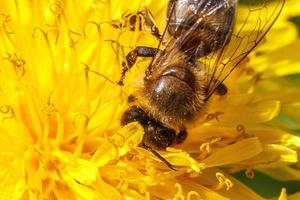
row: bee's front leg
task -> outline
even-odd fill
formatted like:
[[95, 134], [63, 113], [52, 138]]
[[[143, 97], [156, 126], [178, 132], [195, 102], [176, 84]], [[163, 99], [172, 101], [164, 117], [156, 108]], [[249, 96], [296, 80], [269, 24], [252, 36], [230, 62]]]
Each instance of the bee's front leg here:
[[144, 10], [138, 12], [137, 14], [141, 15], [145, 22], [145, 27], [147, 27], [152, 35], [158, 39], [159, 41], [162, 37], [162, 33], [161, 35], [158, 28], [156, 25], [155, 20], [150, 10], [146, 8], [142, 9]]
[[122, 68], [121, 77], [119, 81], [118, 82], [119, 85], [124, 85], [124, 81], [126, 74], [131, 67], [135, 64], [138, 57], [153, 57], [157, 54], [158, 50], [157, 48], [142, 46], [138, 46], [133, 50], [129, 52], [126, 56], [126, 61], [123, 61], [122, 64]]
[[122, 14], [122, 18], [123, 22], [118, 20], [113, 20], [108, 23], [115, 28], [122, 29], [127, 28], [131, 31], [135, 31], [137, 30], [141, 31], [144, 29], [149, 32], [155, 37], [159, 40], [163, 37], [162, 36], [155, 22], [153, 15], [149, 9], [145, 8], [144, 8], [136, 13], [129, 13], [128, 10]]

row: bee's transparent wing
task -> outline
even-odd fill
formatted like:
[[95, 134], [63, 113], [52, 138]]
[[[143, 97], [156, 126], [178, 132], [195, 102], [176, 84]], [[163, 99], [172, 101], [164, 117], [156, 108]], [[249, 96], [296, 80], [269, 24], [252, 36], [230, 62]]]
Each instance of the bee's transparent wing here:
[[261, 0], [259, 1], [247, 1], [247, 5], [240, 5], [239, 9], [237, 9], [236, 20], [236, 24], [231, 36], [230, 42], [228, 44], [224, 44], [223, 48], [217, 51], [211, 55], [201, 59], [203, 63], [208, 63], [208, 67], [210, 75], [210, 77], [208, 80], [209, 89], [208, 98], [212, 95], [217, 86], [225, 80], [231, 73], [248, 55], [262, 40], [267, 33], [275, 22], [283, 8], [285, 0]]
[[[188, 1], [170, 0], [168, 6], [167, 23], [159, 48], [163, 49], [164, 54], [159, 54], [153, 61], [149, 67], [160, 68], [166, 63], [174, 62], [180, 59], [191, 59], [207, 56], [208, 52], [216, 52], [215, 46], [218, 46], [218, 49], [222, 48], [226, 42], [230, 38], [230, 34], [233, 26], [235, 9], [236, 9], [237, 0], [202, 0]], [[210, 43], [215, 43], [215, 38], [218, 38], [218, 45], [210, 45]], [[211, 33], [215, 33], [213, 37]]]
[[[163, 46], [163, 53], [156, 57], [154, 59], [149, 68], [154, 67], [160, 67], [167, 63], [180, 59], [184, 59], [188, 56], [194, 56], [200, 59], [197, 59], [204, 64], [208, 71], [209, 76], [207, 77], [208, 93], [208, 98], [211, 96], [219, 84], [223, 82], [230, 74], [248, 55], [262, 40], [277, 19], [283, 7], [285, 0], [243, 0], [244, 4], [239, 6], [235, 14], [235, 27], [226, 32], [221, 32], [224, 36], [221, 44], [213, 47], [208, 55], [198, 56], [200, 55], [190, 55], [189, 49], [181, 50], [183, 45], [192, 39], [207, 22], [212, 23], [218, 23], [213, 21], [215, 17], [223, 17], [215, 15], [217, 12], [226, 13], [226, 8], [230, 9], [235, 8], [237, 1], [235, 0], [222, 0], [223, 3], [227, 3], [227, 6], [209, 6], [213, 3], [216, 4], [217, 0], [200, 0], [198, 2], [200, 6], [198, 12], [198, 17], [196, 23], [193, 23], [188, 29], [184, 31], [176, 38], [167, 35], [167, 30], [170, 24], [168, 22], [164, 32], [164, 36], [160, 43], [160, 47]], [[190, 13], [186, 12], [186, 16], [183, 17], [189, 18]], [[171, 12], [175, 12], [175, 8], [173, 8]], [[234, 19], [231, 23], [229, 26], [233, 25]], [[182, 10], [183, 14], [186, 11]]]

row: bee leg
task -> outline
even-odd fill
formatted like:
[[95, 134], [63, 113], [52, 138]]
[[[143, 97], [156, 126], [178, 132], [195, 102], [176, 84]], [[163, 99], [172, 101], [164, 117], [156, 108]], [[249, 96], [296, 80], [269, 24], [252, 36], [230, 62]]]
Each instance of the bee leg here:
[[129, 13], [128, 10], [121, 15], [122, 19], [124, 22], [122, 23], [117, 20], [113, 20], [113, 21], [109, 23], [115, 28], [121, 29], [125, 28], [129, 26], [129, 30], [131, 31], [135, 31], [137, 26], [139, 31], [142, 31], [143, 27], [142, 29], [143, 26], [155, 37], [159, 40], [163, 37], [162, 36], [159, 31], [158, 27], [157, 27], [153, 16], [150, 10], [146, 8], [144, 8], [144, 9], [134, 14], [135, 13]]
[[215, 93], [218, 95], [222, 96], [226, 94], [227, 94], [228, 90], [227, 88], [222, 82], [218, 81], [216, 82], [218, 82], [217, 85], [216, 90], [215, 88]]
[[179, 130], [181, 131], [176, 135], [175, 143], [177, 144], [181, 144], [186, 139], [187, 135], [187, 132], [184, 128], [183, 130]]
[[159, 40], [161, 40], [162, 36], [162, 34], [160, 34], [159, 30], [155, 23], [155, 21], [153, 15], [149, 9], [145, 8], [143, 10], [138, 12], [137, 14], [141, 16], [142, 16], [143, 20], [144, 18], [145, 23], [144, 25], [149, 29], [151, 34]]
[[127, 71], [135, 64], [138, 57], [153, 57], [157, 54], [158, 50], [157, 48], [148, 47], [142, 46], [138, 46], [133, 50], [129, 52], [126, 56], [126, 61], [122, 62], [122, 68], [121, 77], [119, 81], [117, 83], [120, 85], [124, 85], [124, 81]]
[[108, 23], [115, 28], [120, 29], [123, 27], [123, 24], [117, 20], [113, 20], [109, 22]]
[[132, 103], [136, 101], [137, 100], [135, 96], [133, 95], [129, 95], [127, 99], [128, 104], [129, 103]]
[[[129, 17], [129, 30], [131, 31], [135, 31], [136, 29], [137, 21], [137, 19], [139, 23], [138, 24], [140, 27], [141, 25], [141, 20], [139, 16], [137, 15], [133, 15]], [[140, 28], [137, 30], [141, 30]]]

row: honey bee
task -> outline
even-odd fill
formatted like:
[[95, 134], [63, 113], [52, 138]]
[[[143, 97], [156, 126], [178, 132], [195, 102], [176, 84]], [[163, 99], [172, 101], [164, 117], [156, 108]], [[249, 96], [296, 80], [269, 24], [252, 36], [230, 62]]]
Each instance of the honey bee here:
[[[166, 26], [162, 34], [156, 31], [154, 36], [161, 35], [159, 45], [155, 48], [143, 46], [139, 46], [128, 53], [123, 63], [123, 69], [119, 84], [123, 86], [126, 73], [135, 64], [138, 57], [151, 57], [152, 59], [145, 73], [143, 84], [136, 94], [132, 94], [128, 99], [132, 106], [125, 111], [121, 119], [121, 125], [136, 121], [144, 127], [144, 135], [141, 146], [153, 153], [172, 169], [177, 169], [154, 150], [162, 150], [175, 143], [182, 143], [187, 136], [187, 125], [200, 118], [204, 112], [212, 95], [227, 95], [227, 88], [223, 82], [231, 73], [263, 39], [278, 17], [286, 0], [263, 0], [259, 3], [247, 4], [247, 9], [239, 13], [237, 8], [238, 0], [168, 0]], [[236, 20], [243, 22], [241, 26], [234, 25]], [[146, 13], [142, 13], [146, 20], [151, 20]], [[158, 30], [158, 27], [150, 27], [151, 30]], [[155, 22], [150, 22], [150, 26], [155, 26]]]

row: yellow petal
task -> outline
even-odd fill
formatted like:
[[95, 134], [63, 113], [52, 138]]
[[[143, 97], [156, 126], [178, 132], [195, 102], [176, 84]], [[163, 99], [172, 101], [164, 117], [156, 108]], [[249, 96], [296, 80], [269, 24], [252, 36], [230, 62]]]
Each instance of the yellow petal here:
[[108, 199], [116, 200], [123, 199], [123, 198], [120, 192], [113, 186], [105, 182], [99, 177], [95, 186], [96, 196], [95, 194], [95, 199], [97, 199], [102, 200], [100, 199], [105, 199], [110, 200]]
[[[227, 95], [220, 97], [214, 95], [203, 114], [208, 117], [200, 122], [191, 124], [188, 138], [183, 144], [158, 152], [171, 163], [178, 167], [178, 171], [172, 171], [148, 151], [138, 147], [143, 137], [143, 128], [136, 122], [120, 128], [120, 118], [128, 106], [127, 97], [139, 89], [143, 82], [144, 73], [151, 59], [139, 59], [136, 66], [132, 67], [126, 79], [124, 88], [114, 83], [120, 78], [123, 62], [128, 52], [138, 45], [156, 47], [159, 41], [146, 30], [129, 31], [133, 21], [144, 23], [141, 12], [137, 13], [137, 18], [133, 18], [135, 13], [147, 8], [151, 11], [160, 31], [164, 30], [166, 23], [165, 19], [168, 1], [136, 0], [130, 2], [113, 0], [105, 1], [0, 1], [0, 67], [1, 86], [0, 91], [0, 199], [125, 199], [262, 199], [226, 174], [215, 168], [227, 166], [245, 168], [286, 167], [291, 164], [296, 164], [299, 151], [299, 138], [291, 134], [291, 128], [286, 124], [284, 132], [275, 127], [279, 112], [298, 119], [299, 86], [281, 76], [299, 72], [297, 52], [299, 43], [295, 26], [285, 20], [289, 17], [299, 14], [299, 2], [289, 0], [282, 16], [268, 37], [255, 52], [232, 73], [225, 83], [229, 90]], [[249, 67], [255, 69], [253, 73], [261, 73], [265, 81], [253, 80]], [[298, 173], [288, 170], [282, 170], [297, 177]], [[112, 26], [113, 21], [121, 24], [119, 29]], [[241, 19], [236, 19], [239, 27], [245, 22]], [[274, 127], [269, 129], [259, 123], [262, 122]], [[236, 128], [244, 126], [245, 131], [241, 132]]]
[[[275, 25], [272, 29], [267, 35], [265, 39], [267, 41], [264, 45], [260, 45], [257, 50], [260, 52], [264, 52], [268, 53], [275, 50], [285, 46], [294, 42], [294, 40], [298, 37], [297, 33], [298, 35], [297, 27], [288, 22], [284, 21], [277, 21]], [[287, 37], [282, 37], [282, 35], [284, 35]], [[271, 42], [273, 41], [279, 41], [277, 42]], [[256, 57], [254, 57], [255, 61]], [[250, 60], [251, 64], [252, 60]]]
[[88, 161], [83, 159], [72, 159], [72, 163], [70, 162], [68, 163], [70, 164], [65, 167], [66, 174], [67, 172], [72, 178], [80, 183], [85, 185], [89, 185], [96, 181], [98, 174], [98, 169], [95, 165]]
[[[300, 103], [296, 102], [298, 103], [295, 103], [284, 106], [284, 113], [287, 115], [293, 120], [297, 123], [300, 124], [300, 116], [299, 112], [300, 108]], [[300, 90], [299, 93], [300, 95]]]
[[1, 200], [20, 200], [24, 194], [26, 187], [26, 185], [24, 181], [23, 180], [19, 180], [15, 185], [1, 185], [0, 188], [0, 196]]
[[[220, 194], [224, 197], [230, 199], [241, 199], [258, 200], [262, 200], [263, 198], [261, 197], [249, 188], [239, 181], [227, 174], [223, 172], [222, 173], [232, 182], [233, 186], [228, 190], [223, 189], [217, 191]], [[215, 177], [215, 174], [220, 172], [221, 171], [216, 168], [207, 168], [203, 174], [200, 174], [198, 178], [197, 177], [197, 182], [201, 183], [202, 184], [207, 184], [212, 185], [216, 184], [217, 180], [211, 177]]]
[[241, 162], [241, 164], [244, 164], [250, 166], [254, 166], [258, 168], [280, 167], [288, 163], [289, 164], [296, 163], [298, 160], [297, 156], [297, 152], [281, 145], [270, 144], [268, 145], [264, 145], [263, 150], [261, 153], [248, 160]]
[[[300, 40], [298, 39], [292, 43], [276, 50], [269, 53], [268, 54], [255, 59], [251, 64], [255, 70], [255, 66], [260, 66], [260, 68], [265, 68], [263, 75], [263, 77], [267, 77], [282, 76], [299, 73], [300, 71], [300, 62], [299, 57], [297, 53], [300, 49]], [[291, 52], [290, 49], [294, 49]]]
[[234, 144], [228, 146], [219, 150], [217, 150], [214, 152], [207, 158], [201, 161], [208, 167], [221, 166], [240, 162], [244, 160], [246, 160], [255, 156], [262, 152], [263, 150], [262, 146], [258, 138], [254, 137], [254, 138], [245, 139]]
[[299, 181], [300, 179], [300, 170], [292, 166], [284, 166], [284, 167], [268, 169], [259, 169], [259, 170], [268, 175], [272, 177], [277, 180], [284, 181]]
[[133, 148], [137, 146], [141, 143], [143, 135], [143, 128], [137, 123], [131, 123], [121, 129], [111, 137], [96, 151], [91, 160], [91, 162], [93, 162], [99, 167], [103, 166], [110, 162], [112, 160], [116, 158], [125, 154]]
[[287, 200], [287, 198], [286, 189], [284, 188], [282, 188], [280, 195], [278, 199], [279, 200]]
[[185, 166], [190, 167], [193, 171], [198, 172], [199, 172], [205, 167], [203, 164], [198, 162], [194, 159], [187, 153], [177, 149], [169, 148], [166, 150], [169, 152], [165, 153], [162, 153], [163, 157], [165, 158], [171, 163], [176, 166]]
[[[214, 111], [208, 111], [211, 113], [218, 111], [223, 113], [225, 113], [219, 116], [219, 122], [229, 122], [242, 123], [249, 122], [247, 123], [261, 122], [265, 122], [270, 120], [277, 116], [280, 110], [280, 102], [275, 100], [263, 101], [257, 101], [250, 95], [232, 95], [217, 103], [219, 104], [214, 107]], [[236, 112], [237, 110], [242, 112]]]
[[296, 200], [300, 199], [300, 192], [297, 192], [297, 193], [290, 195], [289, 195], [287, 199], [290, 200]]
[[247, 128], [247, 132], [248, 132], [258, 137], [262, 144], [277, 144], [282, 145], [289, 148], [294, 149], [299, 149], [300, 145], [300, 138], [294, 135], [283, 130], [273, 128], [269, 126], [264, 126], [260, 125], [260, 126], [251, 127]]

